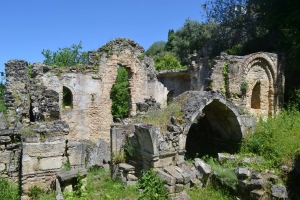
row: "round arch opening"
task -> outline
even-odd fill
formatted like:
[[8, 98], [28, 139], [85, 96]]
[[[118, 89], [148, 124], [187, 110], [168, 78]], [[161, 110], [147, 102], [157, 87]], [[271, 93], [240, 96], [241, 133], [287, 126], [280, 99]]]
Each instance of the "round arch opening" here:
[[201, 110], [195, 119], [188, 132], [186, 142], [186, 157], [189, 158], [202, 157], [206, 155], [216, 157], [218, 153], [225, 152], [230, 153], [234, 153], [238, 151], [240, 147], [240, 143], [242, 139], [242, 131], [239, 123], [237, 117], [231, 109], [219, 101], [214, 99], [213, 101]]

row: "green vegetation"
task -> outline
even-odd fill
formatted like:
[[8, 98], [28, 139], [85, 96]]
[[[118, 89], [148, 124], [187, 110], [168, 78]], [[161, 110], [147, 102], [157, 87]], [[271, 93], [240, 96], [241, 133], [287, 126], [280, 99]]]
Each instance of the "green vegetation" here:
[[144, 172], [141, 178], [140, 178], [137, 186], [138, 188], [143, 190], [138, 196], [140, 200], [167, 200], [167, 195], [168, 193], [164, 187], [164, 182], [160, 177], [156, 176], [157, 173], [152, 169], [151, 169], [146, 172]]
[[5, 83], [4, 85], [1, 81], [0, 86], [0, 111], [3, 111], [1, 112], [6, 113], [6, 108], [7, 110], [5, 103], [5, 89], [6, 91]]
[[49, 51], [51, 50], [47, 50], [43, 49], [42, 54], [45, 58], [46, 59], [42, 62], [46, 65], [51, 66], [67, 67], [74, 66], [78, 64], [87, 64], [88, 62], [88, 54], [87, 52], [83, 52], [79, 51], [82, 49], [81, 40], [78, 45], [74, 44], [69, 47], [60, 48], [55, 52]]
[[18, 200], [20, 199], [20, 192], [18, 186], [15, 184], [8, 182], [6, 179], [0, 178], [0, 195], [1, 199]]
[[31, 187], [28, 189], [28, 196], [32, 198], [32, 200], [39, 200], [39, 197], [45, 194], [44, 190], [35, 185]]
[[182, 66], [178, 60], [177, 61], [176, 57], [170, 52], [161, 57], [157, 57], [155, 60], [155, 66], [156, 70], [160, 71], [161, 70], [181, 69], [187, 69], [187, 67], [186, 66]]
[[228, 188], [236, 189], [236, 185], [238, 181], [237, 175], [234, 172], [231, 168], [227, 168], [222, 166], [216, 159], [209, 157], [211, 158], [206, 159], [206, 163], [209, 164], [214, 172], [214, 173], [218, 178], [219, 182], [220, 180], [221, 185], [225, 186]]
[[129, 107], [130, 95], [128, 86], [129, 84], [128, 77], [128, 73], [125, 67], [118, 67], [117, 72], [118, 70], [118, 74], [115, 83], [112, 88], [111, 92], [110, 97], [112, 100], [112, 109], [111, 107], [112, 115], [116, 118], [123, 118], [128, 117], [129, 111]]
[[20, 129], [20, 133], [22, 137], [26, 138], [27, 137], [31, 137], [36, 135], [36, 133], [32, 131], [31, 127], [29, 126], [24, 126]]
[[166, 131], [168, 123], [169, 124], [170, 124], [170, 120], [172, 116], [176, 117], [178, 122], [184, 123], [182, 119], [183, 113], [182, 109], [181, 108], [181, 101], [177, 101], [169, 104], [166, 108], [162, 109], [152, 109], [147, 112], [145, 118], [142, 119], [142, 122], [147, 124], [151, 124], [155, 126], [160, 128], [161, 132], [162, 133], [164, 133]]
[[299, 144], [300, 136], [299, 132], [300, 128], [300, 113], [294, 109], [289, 110], [284, 110], [281, 115], [271, 118], [266, 121], [260, 120], [256, 127], [256, 133], [243, 141], [243, 144], [241, 150], [242, 153], [251, 153], [256, 154], [263, 157], [270, 162], [270, 167], [279, 168], [280, 165], [289, 165], [291, 168], [296, 157], [296, 156], [300, 154], [300, 142]]
[[187, 193], [190, 195], [191, 199], [192, 200], [231, 200], [236, 198], [232, 196], [231, 196], [228, 191], [225, 191], [225, 190], [213, 185], [214, 184], [210, 184], [202, 188], [193, 188], [189, 190], [187, 190]]

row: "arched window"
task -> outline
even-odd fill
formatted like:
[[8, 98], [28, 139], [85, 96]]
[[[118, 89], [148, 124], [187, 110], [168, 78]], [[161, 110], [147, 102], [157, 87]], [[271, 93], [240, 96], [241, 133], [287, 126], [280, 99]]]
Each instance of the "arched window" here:
[[256, 84], [253, 89], [252, 91], [251, 102], [251, 108], [254, 109], [260, 109], [260, 93], [261, 89], [260, 87], [260, 83], [256, 83]]
[[72, 109], [73, 107], [73, 97], [72, 93], [70, 89], [64, 86], [63, 87], [63, 96], [62, 105], [63, 109]]

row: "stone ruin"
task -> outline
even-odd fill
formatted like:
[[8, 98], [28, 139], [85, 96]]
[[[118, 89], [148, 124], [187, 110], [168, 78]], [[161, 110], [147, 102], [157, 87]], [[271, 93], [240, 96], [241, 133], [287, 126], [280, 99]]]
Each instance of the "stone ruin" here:
[[[30, 70], [27, 62], [22, 60], [11, 60], [5, 63], [6, 77], [6, 87], [5, 98], [7, 109], [7, 114], [0, 113], [0, 176], [15, 182], [20, 180], [22, 191], [22, 198], [26, 200], [28, 189], [35, 185], [50, 191], [65, 177], [62, 173], [67, 168], [72, 170], [95, 167], [113, 168], [113, 177], [120, 178], [125, 184], [134, 184], [138, 178], [142, 169], [154, 168], [163, 179], [167, 181], [166, 187], [171, 195], [182, 192], [184, 188], [207, 183], [210, 172], [200, 159], [196, 159], [192, 165], [185, 161], [185, 154], [193, 155], [199, 138], [195, 132], [200, 131], [205, 142], [208, 134], [212, 135], [213, 141], [226, 151], [229, 144], [240, 142], [242, 138], [253, 131], [257, 119], [275, 115], [279, 113], [283, 103], [284, 87], [284, 61], [279, 55], [272, 53], [260, 52], [244, 56], [234, 56], [223, 53], [215, 59], [211, 60], [199, 52], [191, 55], [191, 63], [187, 70], [155, 71], [153, 59], [144, 55], [144, 49], [132, 40], [120, 38], [109, 42], [97, 50], [89, 52], [89, 64], [76, 66], [65, 69], [54, 66], [46, 66], [41, 63], [33, 63], [32, 68], [32, 77], [28, 76]], [[122, 123], [114, 123], [111, 108], [110, 92], [116, 79], [118, 66], [124, 67], [128, 71], [130, 96], [129, 107], [129, 117], [134, 118], [143, 115], [150, 107], [165, 108], [168, 101], [180, 99], [183, 106], [181, 119], [172, 116], [164, 132], [150, 124], [133, 123], [129, 120]], [[112, 162], [111, 154], [123, 149], [125, 140], [130, 143], [138, 155], [128, 163], [117, 164]], [[71, 106], [63, 106], [64, 97], [62, 93], [65, 89], [71, 92]], [[74, 176], [66, 175], [70, 179]]]

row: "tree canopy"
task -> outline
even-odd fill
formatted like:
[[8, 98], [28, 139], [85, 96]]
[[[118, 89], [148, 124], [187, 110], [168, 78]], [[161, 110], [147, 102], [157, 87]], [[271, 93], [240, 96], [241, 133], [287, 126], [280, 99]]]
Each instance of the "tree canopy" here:
[[42, 62], [46, 65], [52, 66], [67, 67], [74, 66], [78, 64], [87, 64], [88, 62], [88, 54], [89, 53], [80, 51], [82, 49], [81, 40], [78, 45], [74, 44], [69, 47], [60, 48], [55, 52], [53, 52], [47, 49], [48, 50], [43, 49], [42, 54], [45, 58], [46, 59]]

